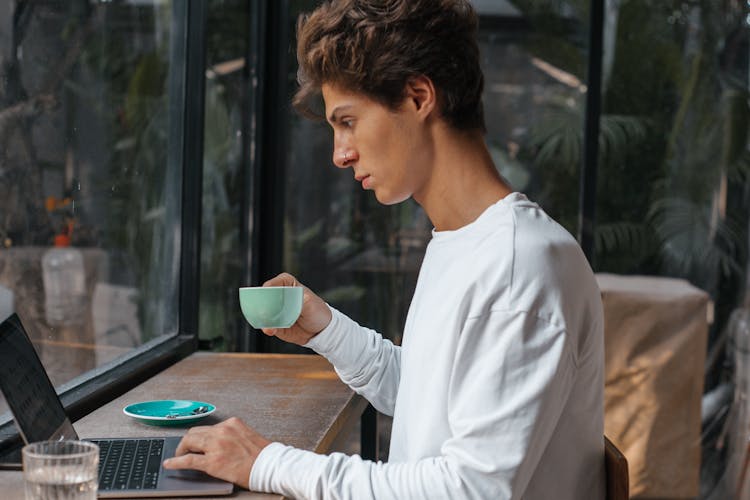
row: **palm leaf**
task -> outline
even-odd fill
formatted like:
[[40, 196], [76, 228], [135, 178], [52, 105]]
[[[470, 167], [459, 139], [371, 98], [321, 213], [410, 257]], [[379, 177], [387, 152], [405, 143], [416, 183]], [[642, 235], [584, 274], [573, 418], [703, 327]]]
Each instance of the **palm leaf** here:
[[717, 268], [725, 275], [742, 272], [742, 266], [736, 258], [741, 231], [736, 223], [730, 219], [716, 219], [709, 205], [704, 202], [677, 196], [660, 198], [653, 203], [649, 211], [649, 218], [661, 242], [661, 255], [668, 270], [682, 276], [711, 276]]
[[600, 251], [614, 253], [625, 253], [638, 256], [646, 254], [650, 246], [650, 234], [646, 225], [642, 224], [626, 222], [614, 222], [616, 223], [601, 224], [597, 225], [595, 231], [595, 240], [596, 248]]
[[602, 115], [600, 120], [599, 151], [600, 158], [606, 163], [622, 164], [627, 156], [627, 152], [635, 150], [647, 138], [649, 121], [643, 117], [623, 115]]
[[[572, 173], [580, 166], [583, 143], [583, 117], [579, 108], [556, 102], [551, 105], [545, 114], [545, 118], [531, 128], [529, 142], [532, 148], [536, 149], [535, 162], [541, 166], [562, 168]], [[599, 157], [605, 163], [622, 163], [629, 152], [637, 148], [648, 136], [649, 120], [641, 116], [614, 115], [601, 115], [599, 138]]]

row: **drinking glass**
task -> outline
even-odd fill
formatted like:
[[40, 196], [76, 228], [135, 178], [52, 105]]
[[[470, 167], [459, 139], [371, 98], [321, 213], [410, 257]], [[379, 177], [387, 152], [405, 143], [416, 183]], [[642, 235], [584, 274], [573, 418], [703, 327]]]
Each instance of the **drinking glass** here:
[[98, 477], [99, 448], [96, 444], [82, 441], [66, 440], [64, 441], [45, 441], [28, 444], [22, 450], [25, 487], [26, 500], [95, 500], [97, 496]]

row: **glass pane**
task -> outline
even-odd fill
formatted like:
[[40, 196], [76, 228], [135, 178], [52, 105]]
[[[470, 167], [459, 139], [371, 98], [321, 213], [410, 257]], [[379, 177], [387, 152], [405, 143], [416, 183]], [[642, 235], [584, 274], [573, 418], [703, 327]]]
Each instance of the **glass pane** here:
[[15, 311], [25, 326], [55, 386], [67, 383], [76, 377], [177, 331], [177, 305], [181, 180], [180, 166], [170, 157], [170, 93], [181, 93], [181, 65], [172, 60], [173, 5], [165, 0], [109, 2], [21, 2], [2, 0], [0, 4], [0, 52], [2, 61], [0, 89], [0, 320]]
[[[399, 341], [410, 298], [416, 283], [417, 274], [432, 226], [420, 207], [411, 200], [389, 207], [381, 206], [371, 193], [362, 190], [349, 171], [337, 169], [332, 164], [332, 131], [326, 123], [310, 121], [292, 112], [289, 117], [290, 151], [287, 159], [286, 198], [284, 229], [284, 269], [291, 273], [330, 303], [363, 324], [376, 329], [385, 336]], [[317, 2], [296, 2], [290, 17], [290, 34], [294, 37], [294, 26], [298, 13], [312, 10]], [[288, 81], [289, 89], [296, 89], [296, 59], [290, 51]], [[277, 350], [296, 350], [293, 346], [277, 343]]]
[[[682, 490], [670, 492], [676, 496], [699, 498], [749, 498], [747, 446], [750, 429], [748, 350], [748, 205], [750, 158], [748, 93], [750, 9], [746, 0], [707, 2], [677, 0], [662, 2], [635, 0], [607, 3], [604, 37], [603, 81], [603, 112], [601, 124], [595, 260], [597, 271], [629, 275], [648, 275], [676, 298], [671, 308], [684, 307], [684, 299], [675, 295], [688, 287], [711, 298], [708, 322], [702, 302], [683, 312], [675, 324], [660, 320], [659, 336], [669, 329], [682, 329], [682, 333], [658, 342], [652, 335], [650, 349], [659, 344], [668, 361], [651, 357], [649, 369], [663, 369], [656, 392], [659, 405], [679, 407], [681, 423], [696, 414], [696, 423], [682, 435], [652, 436], [648, 449], [664, 454], [677, 449]], [[691, 315], [702, 319], [704, 333], [708, 328], [708, 346], [701, 336], [695, 351], [681, 353]], [[631, 483], [631, 493], [648, 497], [663, 496], [642, 481]], [[675, 477], [674, 471], [663, 471], [649, 461], [651, 484], [664, 484], [656, 473]], [[631, 461], [631, 478], [640, 476], [641, 461]], [[652, 291], [647, 289], [637, 290], [643, 301]], [[647, 346], [632, 346], [642, 357]], [[744, 466], [745, 484], [738, 484]], [[672, 401], [677, 393], [683, 404]], [[701, 387], [706, 386], [701, 406]], [[685, 281], [665, 280], [668, 276]], [[694, 380], [688, 388], [683, 381]]]
[[[484, 102], [488, 132], [486, 136], [498, 169], [516, 188], [538, 201], [572, 232], [576, 231], [579, 173], [586, 86], [584, 82], [586, 64], [587, 8], [573, 9], [560, 2], [522, 2], [508, 3], [477, 2], [480, 15], [480, 47], [486, 80]], [[421, 260], [432, 226], [419, 206], [412, 201], [389, 207], [380, 206], [370, 192], [363, 192], [348, 172], [331, 167], [332, 134], [327, 124], [315, 123], [291, 114], [285, 228], [285, 267], [332, 303], [364, 324], [377, 329], [387, 337], [398, 340]], [[294, 89], [296, 70], [293, 66], [289, 76], [289, 86]], [[309, 10], [315, 2], [306, 2], [299, 10]]]
[[586, 80], [588, 41], [588, 1], [565, 2], [550, 0], [485, 1], [474, 0], [480, 15], [480, 47], [485, 75], [484, 101], [487, 126], [487, 141], [496, 166], [515, 190], [523, 192], [575, 236], [578, 229], [580, 168], [583, 161], [583, 130], [587, 88]]
[[243, 172], [246, 157], [243, 130], [247, 111], [243, 106], [251, 97], [247, 95], [250, 89], [246, 75], [245, 58], [249, 34], [248, 2], [241, 0], [222, 0], [208, 3], [208, 16], [206, 57], [205, 124], [203, 175], [200, 317], [199, 337], [207, 347], [217, 350], [235, 350], [235, 332], [240, 330], [242, 317], [239, 310], [238, 293], [244, 265], [240, 242], [240, 215], [243, 187], [249, 172]]

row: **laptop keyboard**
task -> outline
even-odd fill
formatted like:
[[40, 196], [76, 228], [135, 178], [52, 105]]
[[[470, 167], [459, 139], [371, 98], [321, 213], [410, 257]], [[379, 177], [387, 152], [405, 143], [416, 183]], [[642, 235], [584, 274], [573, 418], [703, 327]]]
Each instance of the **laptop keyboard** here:
[[99, 490], [122, 490], [126, 489], [141, 490], [156, 489], [158, 482], [164, 443], [164, 439], [124, 439], [120, 440], [91, 440], [100, 447], [99, 474]]

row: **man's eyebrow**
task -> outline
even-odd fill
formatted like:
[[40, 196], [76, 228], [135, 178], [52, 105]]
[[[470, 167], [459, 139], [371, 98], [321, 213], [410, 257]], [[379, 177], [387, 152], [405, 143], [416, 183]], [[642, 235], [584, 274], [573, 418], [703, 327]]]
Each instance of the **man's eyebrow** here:
[[332, 123], [336, 123], [338, 119], [338, 113], [339, 113], [344, 110], [351, 108], [352, 106], [348, 104], [347, 104], [336, 107], [333, 111], [332, 111], [328, 118], [329, 122]]

